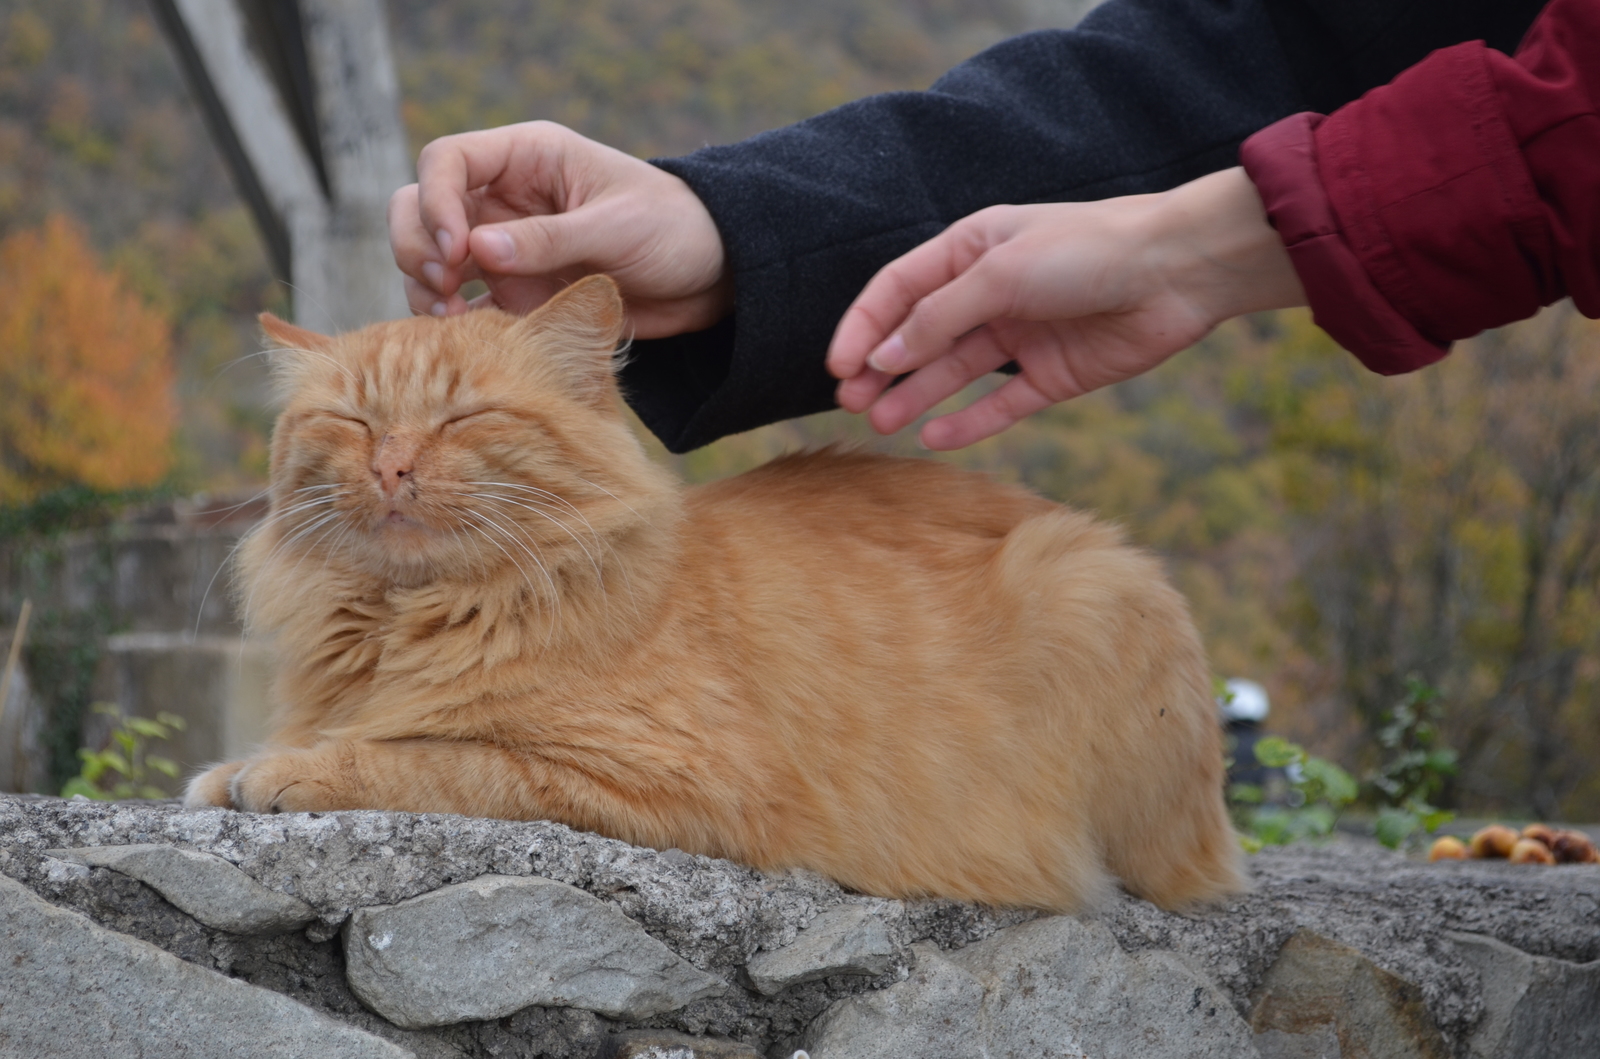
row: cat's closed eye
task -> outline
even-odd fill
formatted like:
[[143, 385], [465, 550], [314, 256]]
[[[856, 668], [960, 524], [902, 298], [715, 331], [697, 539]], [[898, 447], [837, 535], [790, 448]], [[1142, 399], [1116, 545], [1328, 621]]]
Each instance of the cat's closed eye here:
[[370, 424], [364, 419], [344, 413], [330, 410], [322, 410], [313, 413], [308, 418], [314, 421], [330, 422], [340, 424], [346, 424], [358, 428], [370, 436], [373, 432]]
[[451, 428], [482, 423], [505, 415], [504, 410], [494, 406], [474, 409], [455, 414], [444, 420], [440, 425], [439, 430], [443, 432]]

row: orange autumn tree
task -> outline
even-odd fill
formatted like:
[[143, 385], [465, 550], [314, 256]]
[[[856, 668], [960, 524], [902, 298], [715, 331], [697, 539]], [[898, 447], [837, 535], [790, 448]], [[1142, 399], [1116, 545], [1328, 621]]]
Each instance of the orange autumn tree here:
[[78, 483], [101, 491], [153, 486], [169, 470], [175, 413], [168, 320], [131, 290], [117, 273], [104, 268], [76, 224], [58, 215], [39, 228], [20, 231], [0, 242], [0, 504], [20, 504], [51, 490]]

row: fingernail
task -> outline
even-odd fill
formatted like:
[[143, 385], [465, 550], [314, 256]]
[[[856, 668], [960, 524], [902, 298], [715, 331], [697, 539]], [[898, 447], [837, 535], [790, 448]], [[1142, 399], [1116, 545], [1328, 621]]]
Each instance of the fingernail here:
[[428, 261], [421, 266], [421, 270], [428, 284], [435, 290], [442, 290], [444, 274], [443, 266], [437, 262]]
[[443, 256], [447, 260], [450, 258], [453, 245], [453, 239], [448, 230], [441, 228], [435, 234], [435, 240]]
[[903, 340], [898, 333], [888, 339], [869, 355], [867, 363], [876, 370], [888, 373], [895, 373], [908, 361], [908, 354]]
[[480, 242], [484, 252], [493, 262], [504, 265], [513, 263], [515, 255], [515, 248], [512, 240], [505, 232], [491, 230], [482, 233]]
[[438, 301], [432, 304], [430, 311], [433, 316], [442, 317], [447, 314], [447, 304], [443, 301]]

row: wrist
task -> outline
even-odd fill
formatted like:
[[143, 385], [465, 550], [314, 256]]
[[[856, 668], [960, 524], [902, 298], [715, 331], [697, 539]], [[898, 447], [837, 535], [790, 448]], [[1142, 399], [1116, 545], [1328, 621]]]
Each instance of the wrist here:
[[1154, 246], [1164, 259], [1157, 264], [1177, 293], [1197, 307], [1214, 325], [1243, 314], [1307, 304], [1305, 292], [1282, 239], [1270, 223], [1258, 192], [1242, 168], [1237, 167], [1204, 176], [1157, 196], [1153, 204]]

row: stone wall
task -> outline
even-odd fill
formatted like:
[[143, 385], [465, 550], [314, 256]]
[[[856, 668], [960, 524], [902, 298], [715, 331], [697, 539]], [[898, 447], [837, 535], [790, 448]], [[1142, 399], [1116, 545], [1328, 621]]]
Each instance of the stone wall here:
[[[228, 560], [240, 537], [264, 515], [264, 499], [255, 497], [169, 502], [142, 509], [116, 525], [49, 538], [13, 540], [0, 546], [0, 652], [8, 645], [23, 598], [34, 605], [22, 665], [9, 688], [0, 689], [0, 748], [0, 790], [53, 791], [76, 767], [72, 755], [77, 745], [103, 746], [112, 722], [86, 709], [94, 701], [113, 702], [124, 716], [153, 717], [162, 710], [185, 718], [187, 730], [161, 751], [191, 773], [214, 761], [248, 755], [266, 734], [272, 658], [267, 645], [244, 640], [231, 588]], [[156, 775], [155, 780], [175, 794], [178, 784]]]
[[768, 877], [713, 858], [637, 848], [558, 825], [374, 812], [264, 816], [146, 804], [0, 798], [0, 952], [0, 1055], [218, 1055], [661, 1057], [788, 1055], [803, 1047], [816, 1059], [874, 1056], [1289, 1057], [1588, 1057], [1600, 1055], [1600, 867], [1461, 862], [1427, 865], [1356, 843], [1252, 857], [1255, 891], [1223, 907], [1172, 915], [1123, 894], [1088, 917], [1041, 916], [941, 901], [898, 902], [853, 895], [808, 872]]

